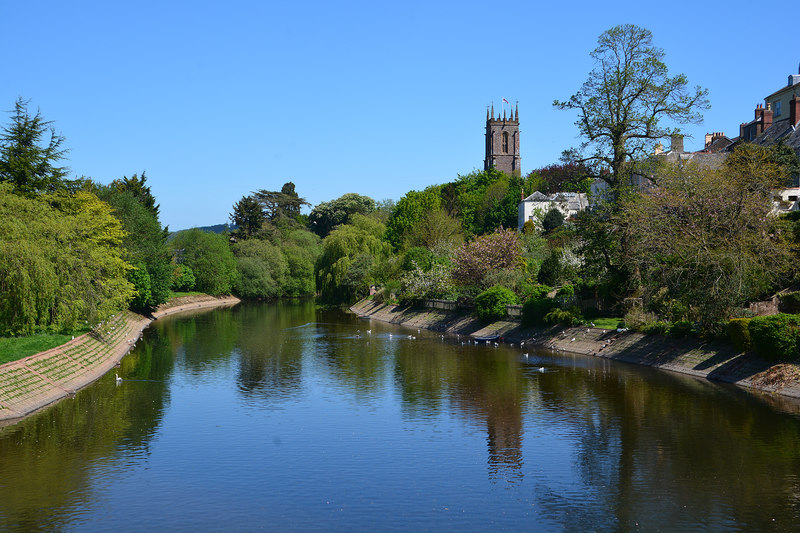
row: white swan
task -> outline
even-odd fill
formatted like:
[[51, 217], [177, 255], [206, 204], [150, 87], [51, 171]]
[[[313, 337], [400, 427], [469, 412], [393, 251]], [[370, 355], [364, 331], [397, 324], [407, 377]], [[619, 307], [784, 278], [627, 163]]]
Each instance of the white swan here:
[[123, 379], [116, 373], [115, 374], [115, 378], [116, 384], [118, 384], [122, 383]]

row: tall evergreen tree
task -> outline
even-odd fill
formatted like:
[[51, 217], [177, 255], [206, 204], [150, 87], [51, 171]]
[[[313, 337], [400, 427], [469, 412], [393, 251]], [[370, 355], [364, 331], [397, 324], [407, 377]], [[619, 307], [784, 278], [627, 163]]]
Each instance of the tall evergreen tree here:
[[140, 177], [135, 174], [130, 178], [125, 176], [121, 179], [114, 180], [111, 185], [120, 192], [130, 192], [133, 196], [136, 199], [154, 215], [157, 220], [159, 216], [160, 206], [155, 203], [155, 198], [152, 193], [150, 186], [146, 185], [146, 176], [144, 170]]
[[0, 181], [12, 182], [16, 192], [30, 196], [63, 188], [67, 169], [56, 164], [64, 158], [68, 150], [62, 148], [64, 137], [56, 133], [51, 121], [44, 120], [39, 111], [33, 116], [28, 110], [28, 101], [19, 98], [15, 103], [14, 109], [11, 113], [11, 123], [3, 128], [0, 137]]

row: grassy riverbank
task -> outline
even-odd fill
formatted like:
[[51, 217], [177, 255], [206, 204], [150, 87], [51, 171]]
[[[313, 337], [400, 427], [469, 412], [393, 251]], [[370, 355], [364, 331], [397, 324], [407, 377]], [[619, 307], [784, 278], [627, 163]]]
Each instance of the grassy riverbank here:
[[88, 329], [83, 331], [61, 333], [59, 334], [39, 334], [22, 337], [0, 337], [0, 365], [6, 363], [18, 360], [59, 346], [67, 342], [76, 336], [82, 335], [88, 331]]
[[[0, 365], [22, 359], [60, 346], [73, 339], [89, 332], [91, 328], [86, 327], [85, 329], [55, 333], [41, 333], [27, 336], [11, 337], [0, 337]], [[209, 296], [199, 292], [171, 292], [170, 300], [159, 309], [167, 309], [193, 299], [205, 299]]]
[[800, 399], [800, 365], [796, 363], [775, 363], [766, 361], [751, 353], [740, 353], [730, 345], [695, 339], [679, 339], [658, 335], [646, 335], [641, 333], [596, 327], [550, 328], [523, 328], [518, 320], [508, 319], [487, 323], [465, 313], [375, 303], [369, 300], [363, 300], [351, 307], [352, 311], [362, 317], [418, 328], [424, 328], [452, 335], [468, 335], [474, 337], [502, 337], [503, 342], [520, 346], [524, 341], [526, 350], [530, 345], [546, 350], [587, 355], [655, 367], [711, 380], [735, 384], [747, 388]]
[[36, 354], [22, 357], [0, 366], [0, 424], [11, 423], [67, 396], [93, 382], [112, 369], [117, 362], [128, 353], [143, 330], [153, 319], [180, 312], [235, 304], [240, 301], [235, 297], [219, 298], [201, 294], [193, 294], [174, 298], [161, 306], [149, 317], [126, 311], [118, 314], [85, 334], [74, 337], [70, 336], [66, 342]]

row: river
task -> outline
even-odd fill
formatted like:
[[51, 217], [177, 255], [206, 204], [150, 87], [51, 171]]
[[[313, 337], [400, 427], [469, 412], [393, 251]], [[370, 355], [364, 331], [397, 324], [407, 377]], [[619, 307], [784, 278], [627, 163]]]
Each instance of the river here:
[[153, 323], [117, 371], [124, 380], [117, 385], [113, 372], [74, 396], [14, 425], [0, 428], [0, 531], [570, 531], [796, 531], [800, 520], [800, 414], [796, 404], [685, 376], [593, 358], [474, 343], [430, 332], [362, 320], [340, 311], [321, 310], [309, 302], [252, 304], [163, 318]]

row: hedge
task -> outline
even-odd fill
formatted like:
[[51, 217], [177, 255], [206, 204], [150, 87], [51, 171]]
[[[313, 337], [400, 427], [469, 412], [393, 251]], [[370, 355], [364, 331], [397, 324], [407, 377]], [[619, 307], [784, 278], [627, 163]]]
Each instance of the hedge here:
[[729, 321], [727, 328], [728, 335], [734, 346], [738, 350], [744, 352], [750, 351], [752, 348], [751, 336], [749, 330], [750, 318], [736, 318]]
[[521, 321], [523, 326], [542, 326], [546, 325], [544, 318], [550, 311], [558, 307], [558, 303], [554, 300], [549, 298], [531, 298], [522, 305], [522, 317]]
[[478, 317], [485, 320], [497, 320], [503, 318], [506, 314], [506, 306], [516, 304], [518, 300], [515, 294], [510, 289], [498, 285], [487, 290], [478, 295], [475, 299], [475, 311]]
[[792, 360], [797, 359], [800, 352], [800, 315], [786, 314], [781, 314], [751, 318], [748, 329], [751, 337], [752, 348], [759, 356], [769, 360]]

